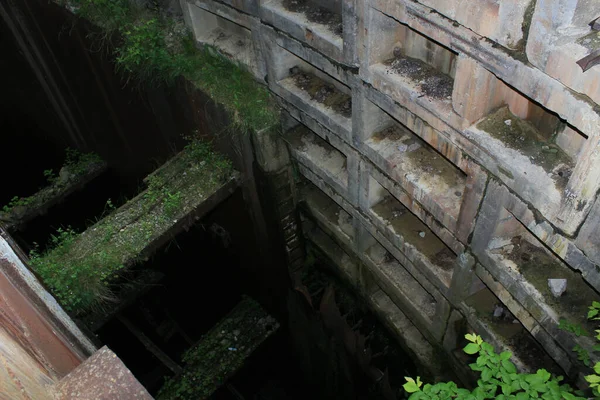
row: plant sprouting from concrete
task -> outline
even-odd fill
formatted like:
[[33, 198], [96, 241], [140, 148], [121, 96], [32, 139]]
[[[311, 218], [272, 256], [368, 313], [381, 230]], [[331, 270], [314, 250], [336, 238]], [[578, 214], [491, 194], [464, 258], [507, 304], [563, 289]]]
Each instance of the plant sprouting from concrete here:
[[505, 351], [498, 354], [490, 344], [484, 341], [479, 335], [468, 334], [464, 337], [470, 342], [463, 350], [467, 354], [477, 357], [476, 362], [470, 365], [471, 369], [480, 373], [476, 388], [472, 390], [460, 388], [453, 382], [442, 382], [434, 384], [423, 384], [420, 379], [407, 378], [403, 389], [410, 394], [410, 400], [457, 399], [471, 400], [490, 399], [506, 400], [511, 399], [523, 400], [536, 398], [547, 399], [586, 400], [580, 392], [575, 392], [572, 387], [567, 384], [561, 384], [563, 377], [555, 377], [543, 368], [532, 374], [518, 373], [516, 367], [510, 360], [512, 353]]
[[223, 105], [230, 114], [234, 128], [244, 133], [253, 130], [259, 130], [277, 125], [279, 120], [279, 113], [266, 87], [259, 84], [245, 67], [233, 62], [208, 46], [198, 49], [194, 39], [182, 22], [155, 9], [140, 6], [129, 0], [68, 0], [68, 5], [79, 15], [89, 20], [100, 27], [110, 36], [114, 31], [120, 39], [115, 46], [109, 46], [114, 55], [117, 69], [125, 72], [132, 79], [142, 82], [172, 82], [179, 76], [184, 76], [208, 94], [214, 101]]

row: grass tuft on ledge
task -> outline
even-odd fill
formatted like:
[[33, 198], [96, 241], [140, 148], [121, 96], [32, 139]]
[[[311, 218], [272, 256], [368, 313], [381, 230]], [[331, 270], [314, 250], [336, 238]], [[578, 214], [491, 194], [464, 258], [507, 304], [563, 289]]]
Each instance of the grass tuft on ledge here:
[[118, 33], [117, 45], [109, 46], [114, 56], [117, 69], [125, 72], [130, 78], [138, 81], [151, 83], [164, 82], [170, 83], [180, 76], [184, 76], [205, 92], [217, 103], [222, 104], [232, 117], [233, 127], [242, 132], [257, 131], [275, 126], [279, 123], [279, 111], [267, 88], [256, 81], [253, 76], [244, 66], [234, 62], [222, 55], [215, 49], [209, 46], [198, 49], [194, 38], [182, 21], [168, 15], [157, 9], [152, 10], [138, 5], [133, 0], [62, 0], [64, 4], [80, 16], [87, 19], [104, 30], [105, 34], [101, 40], [111, 43], [112, 33]]
[[70, 229], [61, 229], [51, 237], [50, 249], [42, 253], [36, 251], [32, 252], [30, 264], [62, 306], [68, 311], [76, 315], [91, 311], [115, 300], [113, 287], [126, 269], [149, 255], [154, 248], [155, 243], [167, 236], [172, 228], [181, 220], [193, 214], [199, 206], [222, 187], [235, 180], [237, 176], [230, 162], [222, 156], [212, 151], [210, 144], [197, 141], [190, 144], [180, 153], [148, 177], [146, 190], [80, 234]]
[[0, 221], [8, 228], [16, 228], [39, 215], [43, 214], [46, 210], [59, 202], [65, 197], [102, 173], [107, 167], [106, 163], [95, 153], [81, 153], [69, 147], [66, 151], [66, 159], [58, 173], [50, 169], [43, 172], [48, 184], [33, 195], [26, 197], [14, 196], [11, 201], [0, 209]]

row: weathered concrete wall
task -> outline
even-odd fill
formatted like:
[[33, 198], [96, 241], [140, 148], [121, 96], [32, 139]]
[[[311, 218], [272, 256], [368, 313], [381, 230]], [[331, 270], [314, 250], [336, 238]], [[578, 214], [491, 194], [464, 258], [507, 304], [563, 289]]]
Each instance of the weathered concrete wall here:
[[[599, 2], [551, 0], [495, 2], [491, 1], [379, 0], [345, 1], [335, 18], [341, 19], [342, 30], [310, 13], [291, 8], [287, 2], [275, 0], [215, 1], [181, 0], [183, 11], [199, 42], [220, 45], [207, 39], [234, 23], [244, 28], [227, 32], [253, 44], [235, 55], [226, 45], [222, 53], [249, 66], [259, 80], [266, 83], [284, 109], [283, 136], [302, 180], [296, 189], [306, 217], [304, 235], [339, 264], [340, 273], [355, 285], [423, 362], [435, 366], [435, 349], [445, 351], [458, 367], [465, 365], [460, 352], [462, 334], [473, 329], [500, 348], [511, 348], [521, 368], [556, 367], [575, 377], [580, 372], [573, 345], [590, 346], [590, 342], [558, 330], [559, 318], [585, 324], [586, 305], [600, 296], [600, 240], [598, 234], [600, 174], [599, 153], [600, 127], [598, 66], [584, 73], [575, 62], [599, 47], [600, 37], [588, 24], [600, 14]], [[547, 279], [567, 279], [567, 291], [557, 298], [551, 293]], [[219, 24], [201, 24], [207, 15]]]

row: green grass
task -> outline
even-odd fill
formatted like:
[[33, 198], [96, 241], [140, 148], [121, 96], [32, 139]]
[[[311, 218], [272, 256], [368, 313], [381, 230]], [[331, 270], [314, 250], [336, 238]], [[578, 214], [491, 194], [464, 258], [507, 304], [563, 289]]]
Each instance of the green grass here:
[[[125, 72], [130, 79], [143, 83], [173, 82], [178, 76], [184, 76], [205, 92], [216, 102], [224, 106], [231, 116], [233, 127], [242, 132], [257, 131], [277, 125], [279, 121], [279, 112], [266, 87], [258, 83], [247, 69], [223, 56], [214, 49], [207, 46], [201, 49], [196, 48], [195, 41], [182, 23], [162, 14], [157, 10], [153, 11], [135, 6], [130, 0], [68, 0], [68, 4], [74, 7], [78, 15], [89, 20], [107, 32], [100, 40], [107, 41], [109, 50], [113, 52], [117, 69]], [[121, 39], [112, 44], [110, 39], [115, 31]]]
[[182, 152], [154, 173], [148, 181], [148, 189], [80, 234], [68, 229], [60, 230], [51, 238], [50, 249], [42, 253], [33, 251], [30, 264], [62, 306], [68, 311], [77, 315], [105, 306], [115, 299], [114, 284], [128, 267], [138, 262], [151, 247], [152, 243], [166, 233], [177, 221], [186, 216], [232, 177], [233, 171], [230, 162], [220, 155], [213, 152], [209, 144], [201, 142], [193, 142]]

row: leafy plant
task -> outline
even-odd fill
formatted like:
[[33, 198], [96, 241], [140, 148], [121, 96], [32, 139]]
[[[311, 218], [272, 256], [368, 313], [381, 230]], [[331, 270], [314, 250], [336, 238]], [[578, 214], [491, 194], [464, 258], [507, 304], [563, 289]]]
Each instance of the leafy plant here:
[[24, 197], [14, 196], [7, 205], [3, 206], [3, 212], [9, 213], [14, 207], [31, 205], [30, 204], [34, 201], [32, 197]]
[[55, 183], [58, 177], [55, 174], [53, 170], [54, 169], [43, 170], [44, 177], [47, 179], [48, 183], [52, 184]]
[[[600, 397], [600, 362], [597, 362], [593, 367], [593, 373], [585, 376], [585, 380], [589, 383], [593, 393], [596, 397]], [[588, 319], [595, 321], [600, 320], [600, 302], [594, 301], [590, 307], [587, 315]], [[597, 341], [600, 341], [600, 330], [595, 330], [596, 335], [595, 337]], [[600, 350], [598, 343], [594, 348], [596, 350]], [[589, 363], [589, 357], [588, 359], [588, 365]]]
[[[419, 377], [415, 379], [407, 377], [403, 389], [410, 394], [410, 400], [428, 399], [463, 399], [467, 400], [496, 399], [500, 400], [515, 399], [519, 400], [536, 398], [549, 399], [586, 400], [577, 393], [567, 384], [561, 384], [563, 377], [553, 377], [548, 371], [541, 369], [533, 374], [518, 373], [516, 367], [510, 360], [512, 353], [505, 351], [499, 354], [495, 352], [493, 346], [483, 340], [479, 335], [467, 334], [465, 337], [469, 342], [463, 350], [470, 355], [477, 355], [476, 363], [470, 364], [471, 369], [480, 373], [480, 378], [475, 389], [471, 390], [460, 388], [453, 382], [446, 382], [423, 385]], [[597, 380], [600, 384], [600, 376]]]
[[[49, 249], [42, 253], [36, 248], [30, 252], [30, 263], [45, 283], [51, 289], [53, 294], [65, 309], [72, 311], [87, 306], [92, 303], [99, 297], [111, 300], [112, 296], [106, 286], [109, 279], [114, 277], [116, 272], [123, 267], [119, 260], [112, 259], [109, 253], [104, 252], [97, 257], [81, 257], [75, 261], [77, 268], [69, 268], [61, 262], [64, 256], [68, 256], [70, 251], [76, 243], [80, 235], [71, 228], [58, 228], [56, 232], [50, 236]], [[116, 264], [111, 269], [99, 268], [99, 266], [108, 263]]]
[[589, 336], [589, 332], [579, 324], [574, 324], [569, 322], [565, 319], [560, 319], [559, 324], [559, 329], [575, 334], [577, 337], [584, 336]]

